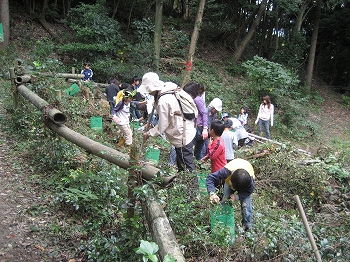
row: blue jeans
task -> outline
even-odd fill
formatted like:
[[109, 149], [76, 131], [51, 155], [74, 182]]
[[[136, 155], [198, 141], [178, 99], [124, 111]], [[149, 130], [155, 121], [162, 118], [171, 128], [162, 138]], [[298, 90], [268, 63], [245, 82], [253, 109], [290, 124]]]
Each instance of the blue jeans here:
[[270, 120], [268, 120], [266, 121], [259, 118], [258, 125], [259, 123], [259, 130], [258, 135], [259, 137], [261, 133], [263, 128], [265, 129], [266, 134], [266, 138], [269, 139], [270, 139], [270, 130], [269, 128], [270, 124]]
[[[245, 230], [246, 229], [251, 229], [252, 227], [252, 218], [253, 216], [251, 200], [252, 202], [252, 197], [250, 194], [247, 198], [243, 199], [239, 199], [241, 207], [242, 222], [241, 220], [241, 222]], [[222, 202], [224, 202], [231, 197], [229, 196], [235, 193], [234, 192], [225, 182], [224, 187], [224, 196], [222, 200]]]

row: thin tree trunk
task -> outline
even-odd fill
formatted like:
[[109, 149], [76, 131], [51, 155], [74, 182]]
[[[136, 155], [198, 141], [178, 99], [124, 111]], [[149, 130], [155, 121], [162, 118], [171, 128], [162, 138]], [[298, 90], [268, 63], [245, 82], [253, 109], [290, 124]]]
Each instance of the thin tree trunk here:
[[188, 0], [184, 0], [183, 3], [183, 18], [184, 20], [188, 20], [189, 18], [189, 5], [188, 7], [189, 2]]
[[3, 33], [3, 39], [0, 39], [0, 49], [4, 49], [9, 45], [10, 31], [10, 22], [9, 5], [9, 1], [7, 0], [0, 0], [0, 22], [2, 23]]
[[112, 18], [115, 19], [115, 16], [117, 12], [120, 1], [120, 0], [117, 1], [117, 4], [116, 1], [117, 0], [114, 0], [113, 9], [113, 13]]
[[198, 38], [199, 34], [200, 26], [201, 26], [204, 9], [205, 5], [205, 0], [201, 0], [199, 4], [197, 15], [194, 27], [191, 38], [191, 42], [190, 44], [188, 57], [186, 63], [185, 72], [182, 84], [182, 88], [190, 79], [190, 73], [192, 68], [193, 58], [195, 51]]
[[236, 50], [233, 55], [236, 61], [238, 62], [240, 59], [243, 53], [249, 42], [253, 36], [256, 30], [256, 29], [260, 22], [263, 14], [264, 14], [266, 7], [267, 0], [263, 0], [263, 1], [260, 5], [258, 13], [253, 23], [246, 36], [241, 42], [237, 49]]
[[154, 54], [154, 61], [155, 71], [158, 72], [159, 70], [160, 51], [161, 41], [162, 20], [163, 6], [163, 0], [156, 0], [156, 8], [155, 23], [154, 42], [155, 53]]
[[305, 17], [304, 15], [308, 6], [310, 2], [310, 0], [305, 0], [299, 10], [299, 12], [295, 22], [295, 25], [293, 29], [293, 34], [295, 35], [300, 32], [301, 26], [303, 21]]
[[314, 28], [313, 29], [310, 47], [309, 56], [306, 75], [307, 75], [306, 81], [307, 91], [308, 92], [310, 92], [311, 86], [312, 84], [313, 70], [315, 58], [316, 49], [318, 34], [320, 18], [321, 14], [322, 0], [317, 0], [317, 2], [315, 14]]

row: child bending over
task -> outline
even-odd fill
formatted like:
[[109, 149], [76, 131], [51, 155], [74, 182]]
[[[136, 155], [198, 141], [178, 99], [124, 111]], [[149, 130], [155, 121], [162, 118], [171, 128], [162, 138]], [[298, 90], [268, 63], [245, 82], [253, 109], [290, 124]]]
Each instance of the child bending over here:
[[216, 188], [220, 188], [223, 184], [224, 188], [224, 193], [223, 197], [221, 201], [223, 203], [229, 200], [233, 201], [240, 200], [242, 219], [242, 224], [245, 231], [252, 229], [252, 218], [253, 216], [251, 200], [252, 202], [252, 194], [255, 188], [254, 179], [255, 179], [254, 170], [251, 164], [247, 160], [237, 158], [231, 161], [221, 169], [216, 172], [214, 172], [207, 177], [206, 182], [207, 190], [209, 194], [211, 203], [218, 203], [220, 200], [219, 196], [216, 193]]

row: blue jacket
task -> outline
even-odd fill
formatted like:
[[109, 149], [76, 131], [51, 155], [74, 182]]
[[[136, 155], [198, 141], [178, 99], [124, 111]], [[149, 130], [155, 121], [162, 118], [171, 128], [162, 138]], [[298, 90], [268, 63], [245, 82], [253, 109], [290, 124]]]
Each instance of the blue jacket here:
[[83, 69], [81, 72], [82, 75], [83, 73], [84, 77], [82, 79], [83, 81], [90, 80], [90, 81], [92, 80], [93, 72], [91, 69]]

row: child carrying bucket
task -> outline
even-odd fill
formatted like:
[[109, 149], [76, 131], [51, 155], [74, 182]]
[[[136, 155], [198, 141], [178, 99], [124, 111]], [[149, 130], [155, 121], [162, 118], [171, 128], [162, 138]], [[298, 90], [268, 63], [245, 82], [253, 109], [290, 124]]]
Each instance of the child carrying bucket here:
[[254, 178], [255, 180], [254, 170], [251, 164], [246, 160], [237, 158], [231, 161], [227, 164], [221, 169], [211, 174], [207, 177], [206, 182], [207, 190], [209, 194], [211, 203], [217, 203], [220, 201], [220, 197], [216, 193], [216, 188], [220, 188], [223, 184], [224, 188], [224, 193], [221, 202], [224, 203], [229, 200], [234, 201], [239, 200], [241, 205], [242, 220], [242, 224], [245, 231], [252, 229], [252, 206], [251, 202], [252, 196], [251, 196], [254, 190]]

